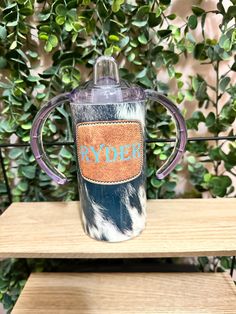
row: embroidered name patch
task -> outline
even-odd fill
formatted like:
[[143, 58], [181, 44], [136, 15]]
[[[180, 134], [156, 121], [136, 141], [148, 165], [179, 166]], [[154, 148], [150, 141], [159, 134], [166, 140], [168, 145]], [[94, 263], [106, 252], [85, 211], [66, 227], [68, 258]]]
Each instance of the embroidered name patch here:
[[141, 124], [137, 121], [126, 120], [122, 121], [109, 121], [87, 122], [79, 123], [76, 128], [77, 150], [81, 175], [87, 180], [91, 182], [103, 184], [111, 184], [127, 182], [139, 176], [142, 170], [143, 158], [143, 137]]

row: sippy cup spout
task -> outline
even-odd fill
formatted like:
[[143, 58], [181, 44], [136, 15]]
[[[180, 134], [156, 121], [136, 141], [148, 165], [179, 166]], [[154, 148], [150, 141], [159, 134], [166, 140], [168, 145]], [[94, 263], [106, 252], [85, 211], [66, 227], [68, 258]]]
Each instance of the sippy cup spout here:
[[94, 85], [99, 87], [106, 86], [115, 85], [119, 85], [120, 83], [119, 73], [117, 64], [114, 58], [112, 57], [105, 56], [101, 56], [96, 60], [94, 68]]

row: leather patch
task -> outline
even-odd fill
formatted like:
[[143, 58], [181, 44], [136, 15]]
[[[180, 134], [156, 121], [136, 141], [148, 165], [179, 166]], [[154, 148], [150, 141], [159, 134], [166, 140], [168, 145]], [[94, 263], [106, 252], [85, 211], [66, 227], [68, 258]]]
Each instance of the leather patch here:
[[117, 120], [115, 121], [107, 121], [87, 122], [79, 123], [76, 127], [77, 149], [80, 170], [83, 178], [91, 182], [101, 184], [116, 184], [129, 181], [139, 176], [141, 172], [143, 163], [143, 140], [142, 127], [140, 122], [132, 120]]

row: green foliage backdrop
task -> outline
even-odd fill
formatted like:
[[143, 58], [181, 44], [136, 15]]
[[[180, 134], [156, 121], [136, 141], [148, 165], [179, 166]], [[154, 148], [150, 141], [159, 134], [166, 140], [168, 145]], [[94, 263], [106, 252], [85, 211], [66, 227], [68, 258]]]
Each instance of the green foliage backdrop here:
[[[134, 1], [114, 0], [61, 0], [55, 1], [45, 0], [1, 0], [0, 5], [0, 134], [0, 143], [28, 143], [30, 130], [34, 116], [45, 101], [63, 91], [68, 91], [77, 86], [91, 74], [94, 61], [101, 54], [114, 55], [122, 65], [120, 73], [123, 78], [139, 84], [146, 88], [153, 88], [166, 94], [180, 106], [186, 116], [188, 129], [196, 134], [200, 123], [204, 124], [207, 134], [214, 136], [235, 134], [233, 126], [236, 115], [236, 89], [232, 79], [236, 69], [236, 60], [234, 56], [236, 48], [236, 32], [235, 28], [236, 10], [236, 0], [231, 0], [230, 6], [225, 6], [224, 1], [215, 1], [215, 8], [207, 12], [200, 3], [191, 8], [186, 18], [180, 17], [172, 11], [171, 0], [138, 0]], [[176, 196], [175, 189], [182, 172], [192, 185], [187, 195], [181, 197], [201, 197], [203, 191], [208, 191], [213, 197], [234, 196], [234, 189], [231, 178], [236, 176], [236, 142], [209, 142], [189, 142], [184, 164], [180, 165], [167, 179], [159, 181], [155, 179], [155, 169], [170, 155], [171, 145], [161, 143], [149, 144], [147, 149], [148, 157], [148, 198], [171, 198]], [[33, 156], [29, 147], [3, 148], [2, 152], [14, 201], [72, 200], [78, 198], [75, 170], [75, 159], [72, 147], [60, 146], [47, 147], [47, 151], [55, 165], [59, 164], [59, 169], [72, 179], [71, 183], [62, 187], [57, 186], [37, 167]], [[44, 136], [49, 141], [72, 141], [70, 114], [66, 105], [54, 111], [44, 128]], [[174, 126], [162, 107], [151, 104], [148, 109], [148, 137], [152, 139], [174, 137]], [[189, 76], [186, 82], [183, 78], [183, 73], [179, 70], [179, 63], [186, 59], [193, 58], [196, 63], [212, 67], [215, 84], [209, 85], [209, 79], [198, 74]], [[205, 28], [207, 20], [217, 15], [219, 23], [217, 30], [219, 36], [210, 37]], [[7, 206], [6, 189], [1, 172], [0, 174], [0, 210]], [[173, 90], [160, 77], [163, 72], [168, 74], [168, 82], [177, 87]], [[10, 309], [14, 296], [10, 299], [5, 295]], [[197, 100], [198, 108], [190, 115]], [[227, 70], [222, 73], [222, 64], [227, 65]]]
[[[232, 73], [236, 70], [236, 65], [233, 55], [236, 45], [235, 17], [236, 7], [234, 0], [231, 6], [225, 9], [222, 1], [217, 2], [214, 10], [206, 11], [201, 6], [193, 6], [187, 18], [180, 23], [175, 22], [178, 17], [175, 13], [170, 13], [171, 0], [126, 2], [121, 0], [107, 1], [72, 0], [68, 1], [37, 1], [29, 0], [1, 1], [0, 22], [0, 39], [1, 99], [0, 142], [7, 143], [11, 140], [21, 143], [28, 143], [33, 118], [44, 102], [60, 92], [74, 88], [90, 75], [95, 60], [100, 54], [112, 55], [125, 64], [120, 70], [122, 77], [148, 88], [153, 88], [167, 94], [178, 104], [188, 102], [183, 112], [188, 114], [188, 109], [192, 110], [191, 102], [197, 99], [199, 108], [187, 122], [189, 130], [197, 130], [199, 123], [205, 123], [208, 133], [217, 136], [223, 133], [233, 134], [232, 126], [236, 113], [236, 88], [231, 82]], [[70, 147], [51, 147], [47, 149], [54, 164], [59, 163], [59, 169], [72, 178], [71, 184], [63, 187], [55, 186], [47, 176], [37, 167], [30, 148], [3, 149], [3, 153], [14, 201], [68, 200], [77, 198], [74, 155]], [[228, 174], [235, 175], [233, 168], [236, 164], [236, 147], [234, 142], [230, 144], [210, 142], [188, 143], [187, 175], [192, 185], [190, 196], [201, 196], [200, 192], [209, 191], [214, 196], [223, 196], [233, 192], [232, 182]], [[171, 148], [169, 144], [158, 143], [148, 145], [148, 198], [175, 198], [175, 188], [179, 178], [178, 173], [184, 168], [180, 164], [176, 170], [168, 179], [160, 181], [155, 179], [155, 168], [169, 156]], [[54, 112], [44, 129], [44, 134], [48, 141], [65, 140], [72, 140], [68, 107], [64, 106]], [[174, 128], [163, 108], [150, 106], [148, 113], [148, 137], [153, 138], [174, 136]], [[189, 77], [187, 82], [182, 81], [182, 74], [176, 70], [180, 61], [191, 56], [200, 63], [210, 64], [215, 72], [215, 86], [209, 85], [207, 79], [198, 74]], [[218, 15], [220, 34], [219, 40], [209, 37], [205, 30], [205, 21], [213, 15]], [[178, 89], [176, 93], [163, 82], [158, 74], [162, 70], [168, 73], [169, 81], [174, 81]], [[221, 62], [228, 63], [227, 73], [220, 73]], [[225, 93], [229, 96], [226, 102], [220, 106], [220, 100]], [[5, 186], [1, 182], [0, 193], [5, 194]], [[195, 30], [201, 28], [201, 36], [195, 36]], [[48, 67], [42, 68], [49, 60], [53, 60]], [[204, 114], [204, 108], [208, 108], [208, 113]], [[227, 150], [221, 149], [227, 145]]]

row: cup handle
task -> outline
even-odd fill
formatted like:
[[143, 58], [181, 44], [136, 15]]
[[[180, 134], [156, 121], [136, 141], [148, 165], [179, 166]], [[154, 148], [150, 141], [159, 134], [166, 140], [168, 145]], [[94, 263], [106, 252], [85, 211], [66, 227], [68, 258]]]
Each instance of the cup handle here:
[[59, 105], [69, 100], [69, 93], [65, 93], [60, 95], [53, 98], [43, 106], [37, 114], [33, 122], [32, 128], [30, 134], [30, 142], [32, 150], [36, 160], [39, 165], [46, 173], [50, 177], [58, 184], [64, 184], [68, 182], [68, 179], [57, 169], [52, 165], [44, 150], [42, 138], [42, 131], [46, 120], [50, 114], [53, 109]]
[[156, 172], [156, 176], [158, 179], [162, 179], [166, 177], [175, 167], [178, 164], [184, 153], [187, 140], [187, 130], [184, 118], [183, 117], [179, 110], [173, 102], [163, 95], [153, 90], [145, 90], [145, 93], [148, 99], [152, 100], [161, 104], [169, 111], [174, 119], [177, 131], [176, 141], [174, 149], [172, 153], [168, 159]]

